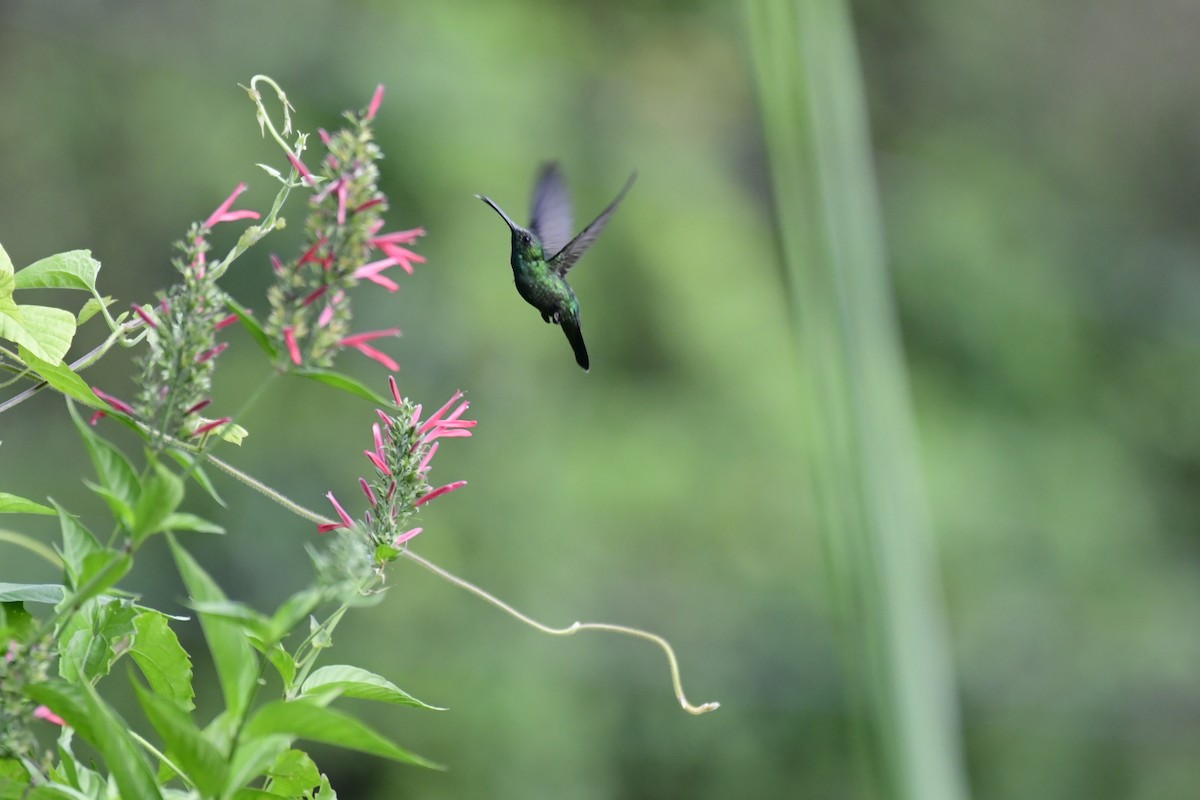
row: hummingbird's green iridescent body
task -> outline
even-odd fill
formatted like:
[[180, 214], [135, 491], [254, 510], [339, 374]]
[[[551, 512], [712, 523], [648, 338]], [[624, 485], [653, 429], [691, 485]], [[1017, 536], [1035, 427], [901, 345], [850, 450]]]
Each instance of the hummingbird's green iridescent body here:
[[580, 308], [578, 300], [566, 279], [567, 272], [597, 238], [636, 178], [636, 173], [632, 174], [620, 193], [600, 215], [574, 238], [570, 238], [572, 226], [571, 202], [558, 165], [551, 161], [543, 167], [535, 187], [532, 216], [529, 230], [519, 226], [492, 200], [482, 195], [476, 195], [499, 213], [511, 230], [511, 265], [517, 290], [522, 298], [539, 310], [544, 321], [560, 325], [573, 349], [578, 363], [585, 371], [589, 369], [589, 361], [580, 326]]

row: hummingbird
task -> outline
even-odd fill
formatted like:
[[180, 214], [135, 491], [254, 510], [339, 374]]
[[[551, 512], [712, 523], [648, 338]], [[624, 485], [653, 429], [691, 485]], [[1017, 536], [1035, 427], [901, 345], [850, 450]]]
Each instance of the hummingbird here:
[[486, 196], [476, 195], [500, 215], [511, 230], [511, 265], [517, 290], [521, 297], [538, 310], [545, 322], [559, 324], [573, 349], [578, 365], [588, 372], [589, 360], [580, 325], [580, 304], [566, 279], [567, 273], [596, 240], [636, 179], [637, 172], [632, 173], [621, 191], [599, 216], [572, 238], [572, 203], [558, 163], [552, 161], [543, 165], [535, 183], [530, 224], [528, 230], [515, 223], [499, 205]]

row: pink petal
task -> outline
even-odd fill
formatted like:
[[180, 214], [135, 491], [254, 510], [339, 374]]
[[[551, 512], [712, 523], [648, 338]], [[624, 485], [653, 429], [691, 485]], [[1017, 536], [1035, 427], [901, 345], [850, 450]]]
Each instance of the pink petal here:
[[386, 475], [392, 475], [392, 472], [384, 460], [378, 455], [376, 453], [369, 450], [364, 450], [364, 454], [370, 460], [377, 470]]
[[372, 207], [379, 205], [387, 199], [381, 196], [374, 198], [363, 203], [354, 209], [354, 213], [359, 213]]
[[133, 303], [132, 307], [135, 312], [149, 327], [154, 328], [158, 327], [157, 323], [154, 318], [139, 305]]
[[372, 120], [375, 116], [379, 108], [383, 98], [384, 92], [384, 84], [379, 84], [376, 89], [368, 107], [365, 118], [367, 120]]
[[377, 501], [373, 491], [365, 479], [361, 478], [359, 479], [360, 487], [366, 496], [372, 507], [377, 506]]
[[440, 444], [439, 442], [434, 442], [418, 466], [418, 472], [425, 472], [428, 468], [430, 463]]
[[286, 327], [283, 331], [285, 342], [291, 358], [296, 365], [301, 365], [301, 355], [296, 340], [294, 327]]
[[296, 156], [289, 151], [286, 156], [293, 166], [299, 173], [312, 187], [316, 187], [316, 182], [311, 173], [303, 162]]
[[304, 306], [308, 306], [327, 293], [329, 288], [328, 286], [322, 286], [313, 291], [303, 299], [301, 305]]
[[221, 354], [229, 346], [229, 342], [223, 342], [196, 357], [196, 363], [203, 363]]
[[196, 413], [205, 408], [212, 403], [212, 399], [208, 398], [200, 401], [194, 405], [185, 412], [185, 416]]
[[463, 396], [461, 390], [457, 390], [446, 404], [433, 414], [429, 418], [418, 431], [418, 434], [423, 434], [435, 426], [441, 418], [451, 407], [456, 402]]
[[102, 411], [97, 411], [91, 416], [89, 420], [89, 424], [91, 427], [95, 427], [101, 418], [107, 416], [107, 412], [100, 410]]
[[202, 226], [206, 228], [213, 228], [217, 223], [242, 219], [258, 219], [260, 215], [256, 212], [249, 210], [229, 211], [238, 196], [247, 189], [246, 183], [239, 183], [233, 192], [209, 217]]
[[38, 705], [32, 714], [35, 718], [44, 720], [56, 725], [62, 726], [66, 725], [65, 721], [60, 717], [52, 712], [44, 705]]
[[192, 431], [192, 436], [199, 436], [231, 422], [232, 417], [221, 417], [223, 418], [216, 419], [198, 427]]
[[348, 527], [352, 527], [354, 523], [352, 519], [337, 500], [331, 491], [326, 495], [334, 507], [336, 512], [342, 521], [343, 526]]
[[127, 403], [115, 397], [104, 392], [97, 387], [93, 386], [92, 391], [101, 399], [117, 410], [131, 416], [135, 413], [133, 408]]
[[385, 242], [395, 244], [410, 243], [426, 234], [425, 228], [419, 228], [377, 235], [373, 235], [370, 243], [375, 246]]
[[401, 405], [403, 404], [403, 400], [399, 392], [397, 384], [393, 376], [389, 376], [389, 386], [396, 404]]
[[233, 324], [238, 321], [239, 317], [235, 314], [230, 314], [230, 315], [216, 322], [214, 326], [214, 330], [220, 330]]
[[455, 482], [439, 487], [426, 494], [414, 502], [414, 507], [419, 506], [436, 498], [465, 486], [468, 482], [464, 480]]
[[398, 535], [394, 540], [392, 544], [393, 548], [400, 548], [405, 543], [423, 531], [423, 528], [417, 527]]

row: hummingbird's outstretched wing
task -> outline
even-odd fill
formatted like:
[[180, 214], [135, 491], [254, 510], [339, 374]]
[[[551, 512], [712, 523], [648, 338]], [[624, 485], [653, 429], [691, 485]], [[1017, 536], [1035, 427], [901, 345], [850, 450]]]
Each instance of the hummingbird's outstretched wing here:
[[550, 259], [549, 263], [552, 269], [560, 275], [565, 276], [571, 268], [596, 240], [636, 179], [637, 175], [636, 170], [631, 175], [620, 192], [603, 212]]
[[534, 188], [530, 228], [542, 243], [544, 256], [546, 258], [560, 251], [571, 237], [573, 226], [572, 204], [566, 184], [556, 161], [544, 163]]

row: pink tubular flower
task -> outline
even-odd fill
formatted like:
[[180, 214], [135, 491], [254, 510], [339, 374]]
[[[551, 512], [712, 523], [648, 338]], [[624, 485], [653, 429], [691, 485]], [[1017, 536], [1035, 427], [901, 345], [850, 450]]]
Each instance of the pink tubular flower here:
[[221, 330], [237, 322], [239, 318], [236, 314], [231, 314], [226, 317], [216, 322], [214, 325], [214, 330]]
[[329, 532], [336, 529], [353, 527], [354, 522], [337, 500], [331, 491], [326, 496], [330, 501], [341, 520], [341, 523], [328, 523], [318, 525], [318, 532], [321, 533]]
[[400, 288], [399, 284], [380, 274], [383, 270], [395, 265], [396, 262], [390, 259], [383, 259], [365, 265], [355, 270], [352, 274], [355, 279], [366, 279], [382, 286], [389, 291], [394, 292]]
[[191, 434], [193, 437], [205, 434], [232, 421], [232, 417], [224, 417], [208, 422], [197, 427]]
[[134, 409], [127, 403], [114, 396], [108, 394], [104, 392], [97, 387], [93, 386], [92, 389], [96, 396], [103, 400], [115, 409], [133, 417], [135, 415]]
[[229, 342], [223, 342], [202, 353], [196, 357], [196, 363], [203, 363], [216, 357], [229, 347]]
[[288, 151], [287, 157], [293, 166], [302, 177], [306, 181], [310, 187], [315, 187], [317, 183], [306, 165], [297, 156]]
[[135, 303], [132, 307], [134, 311], [149, 327], [154, 328], [158, 327], [156, 320], [141, 306]]
[[99, 420], [106, 416], [107, 416], [107, 412], [101, 410], [96, 412], [89, 418], [89, 426], [94, 427], [98, 424]]
[[379, 84], [374, 93], [369, 105], [365, 116], [366, 120], [370, 120], [374, 119], [383, 99], [384, 91], [384, 84]]
[[467, 481], [461, 480], [434, 489], [416, 500], [413, 507], [417, 507], [436, 498], [467, 485]]
[[202, 226], [210, 229], [220, 222], [235, 221], [241, 219], [260, 219], [260, 213], [250, 210], [229, 211], [238, 196], [247, 189], [246, 183], [239, 183], [233, 192], [209, 217]]
[[423, 527], [416, 527], [400, 534], [393, 540], [392, 547], [398, 549], [408, 541], [423, 531]]
[[32, 714], [35, 718], [44, 720], [61, 727], [66, 725], [65, 721], [60, 717], [52, 712], [46, 705], [38, 705]]
[[285, 342], [292, 361], [297, 365], [301, 365], [301, 354], [296, 340], [294, 327], [286, 327], [283, 331]]
[[341, 339], [339, 343], [344, 347], [353, 347], [368, 357], [380, 363], [393, 372], [399, 369], [399, 365], [388, 355], [366, 344], [366, 342], [379, 338], [389, 336], [400, 336], [400, 331], [397, 327], [383, 330], [356, 334]]

